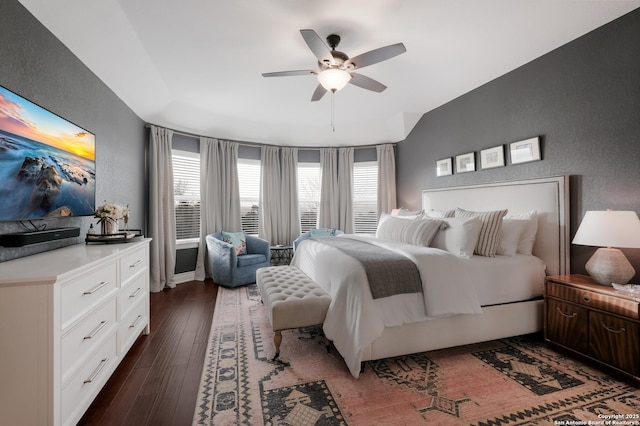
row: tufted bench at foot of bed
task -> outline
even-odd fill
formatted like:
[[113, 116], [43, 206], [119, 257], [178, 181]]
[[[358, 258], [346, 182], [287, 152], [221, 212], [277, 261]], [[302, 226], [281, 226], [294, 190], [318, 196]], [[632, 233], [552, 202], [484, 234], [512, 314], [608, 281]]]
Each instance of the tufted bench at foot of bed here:
[[[299, 328], [323, 324], [332, 298], [316, 283], [297, 267], [293, 266], [273, 266], [258, 269], [256, 275], [256, 282], [260, 292], [262, 300], [267, 309], [269, 320], [275, 333], [274, 335], [275, 353], [274, 360], [278, 358], [282, 339], [282, 330]], [[330, 348], [327, 340], [327, 350]]]

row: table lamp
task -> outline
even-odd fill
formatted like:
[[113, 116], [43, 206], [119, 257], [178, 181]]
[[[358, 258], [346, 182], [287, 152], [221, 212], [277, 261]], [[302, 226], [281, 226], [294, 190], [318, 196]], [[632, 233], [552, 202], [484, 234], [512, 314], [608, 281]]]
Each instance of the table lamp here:
[[600, 247], [586, 263], [585, 268], [594, 281], [603, 285], [612, 285], [612, 283], [625, 284], [635, 275], [635, 270], [625, 256], [618, 248], [640, 248], [640, 220], [635, 211], [619, 211], [608, 210], [604, 211], [587, 211], [573, 239], [572, 244]]

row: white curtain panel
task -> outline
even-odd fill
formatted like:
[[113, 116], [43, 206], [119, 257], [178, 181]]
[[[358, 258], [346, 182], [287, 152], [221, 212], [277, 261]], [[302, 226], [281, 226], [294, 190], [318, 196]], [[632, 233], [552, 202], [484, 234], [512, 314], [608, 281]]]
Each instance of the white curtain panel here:
[[281, 224], [279, 227], [278, 244], [291, 245], [301, 232], [300, 225], [297, 178], [298, 152], [298, 148], [282, 148], [281, 155], [281, 177], [280, 220]]
[[234, 142], [222, 141], [216, 139], [200, 137], [200, 166], [201, 186], [200, 191], [201, 199], [200, 216], [201, 220], [199, 245], [195, 275], [196, 280], [204, 280], [206, 276], [211, 276], [211, 271], [206, 270], [206, 236], [212, 233], [223, 231], [238, 231], [242, 230], [240, 204], [239, 185], [237, 167], [238, 144]]
[[272, 147], [266, 146], [261, 148], [261, 177], [260, 200], [260, 218], [259, 222], [260, 236], [274, 244], [284, 244], [279, 239], [279, 228], [281, 227], [280, 212], [281, 182], [280, 151], [279, 147]]
[[150, 131], [149, 150], [149, 233], [152, 240], [150, 244], [150, 292], [159, 292], [166, 288], [175, 288], [174, 276], [176, 257], [176, 232], [173, 171], [172, 160], [172, 143], [173, 131], [151, 125]]
[[353, 200], [353, 174], [354, 152], [354, 148], [350, 147], [348, 148], [339, 148], [338, 153], [338, 178], [339, 218], [338, 230], [339, 229], [348, 234], [354, 233]]
[[325, 228], [339, 228], [339, 200], [337, 178], [337, 152], [335, 148], [320, 148], [321, 177], [320, 200], [318, 218], [318, 227]]
[[396, 209], [396, 178], [395, 165], [394, 144], [376, 145], [377, 154], [378, 174], [377, 214], [379, 218], [382, 213], [390, 213], [392, 209]]

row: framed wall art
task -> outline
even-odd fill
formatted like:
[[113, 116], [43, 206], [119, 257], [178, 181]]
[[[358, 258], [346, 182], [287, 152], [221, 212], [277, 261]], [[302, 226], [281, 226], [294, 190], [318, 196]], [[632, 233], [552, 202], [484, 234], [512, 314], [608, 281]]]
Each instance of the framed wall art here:
[[461, 173], [475, 171], [475, 158], [474, 151], [470, 153], [464, 154], [456, 156], [456, 173]]
[[512, 143], [509, 145], [510, 149], [510, 156], [511, 164], [517, 164], [540, 160], [541, 158], [539, 140], [539, 136], [536, 137]]
[[436, 163], [436, 176], [444, 176], [451, 175], [452, 173], [452, 159], [450, 158], [445, 158], [447, 159], [438, 160]]
[[505, 165], [504, 152], [504, 147], [502, 145], [486, 149], [480, 151], [480, 161], [482, 169], [488, 169], [497, 167], [501, 167]]

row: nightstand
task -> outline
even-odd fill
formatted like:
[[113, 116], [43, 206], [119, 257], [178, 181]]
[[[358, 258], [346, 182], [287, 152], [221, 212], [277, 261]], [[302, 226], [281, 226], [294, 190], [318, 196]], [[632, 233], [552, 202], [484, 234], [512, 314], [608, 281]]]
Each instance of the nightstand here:
[[270, 247], [271, 255], [271, 266], [285, 265], [289, 265], [293, 256], [293, 246], [287, 245], [276, 245]]
[[551, 276], [546, 277], [544, 292], [544, 334], [545, 340], [607, 366], [640, 381], [640, 298], [617, 291], [613, 288], [597, 284], [589, 276], [572, 274]]

